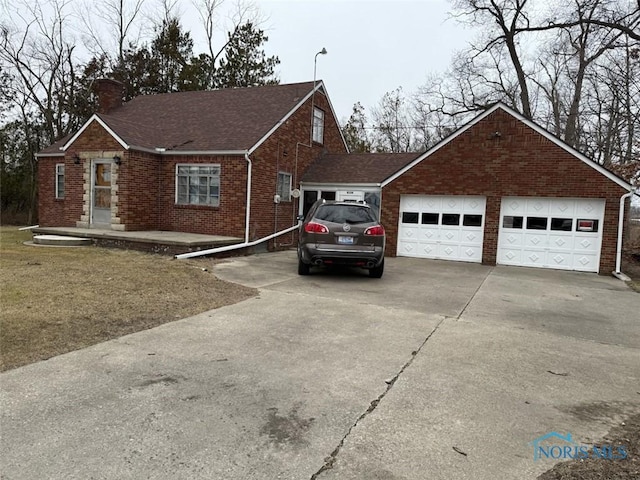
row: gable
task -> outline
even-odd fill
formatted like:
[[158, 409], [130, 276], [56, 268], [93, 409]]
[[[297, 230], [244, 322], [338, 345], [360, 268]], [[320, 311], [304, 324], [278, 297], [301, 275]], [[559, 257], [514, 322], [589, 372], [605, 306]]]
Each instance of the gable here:
[[[531, 154], [539, 153], [537, 149], [543, 140], [551, 144], [567, 154], [578, 162], [591, 168], [610, 181], [627, 190], [631, 190], [632, 186], [625, 181], [565, 143], [541, 127], [505, 105], [500, 103], [483, 113], [427, 151], [411, 163], [388, 178], [381, 184], [384, 187], [406, 173], [441, 150], [455, 142], [465, 141], [463, 138], [474, 134], [474, 129], [483, 131], [482, 125], [492, 121], [492, 117], [501, 116], [505, 117], [504, 122], [510, 122], [512, 128], [516, 127], [525, 128], [529, 131], [520, 138], [524, 141], [521, 145], [521, 149], [534, 149], [527, 152]], [[500, 130], [500, 124], [492, 123], [496, 127], [484, 133], [484, 138], [476, 138], [476, 144], [481, 146], [491, 142], [496, 143], [509, 141]]]

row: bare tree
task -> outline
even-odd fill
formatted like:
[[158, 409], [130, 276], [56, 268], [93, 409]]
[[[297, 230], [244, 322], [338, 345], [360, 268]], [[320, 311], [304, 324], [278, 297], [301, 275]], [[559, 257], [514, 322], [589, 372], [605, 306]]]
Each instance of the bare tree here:
[[[138, 23], [142, 18], [142, 10], [146, 0], [103, 0], [96, 2], [86, 0], [78, 5], [79, 15], [85, 28], [86, 37], [93, 48], [94, 55], [112, 58], [115, 49], [115, 59], [118, 66], [123, 63], [125, 49], [129, 43], [137, 44], [143, 27]], [[104, 35], [112, 37], [106, 41]]]

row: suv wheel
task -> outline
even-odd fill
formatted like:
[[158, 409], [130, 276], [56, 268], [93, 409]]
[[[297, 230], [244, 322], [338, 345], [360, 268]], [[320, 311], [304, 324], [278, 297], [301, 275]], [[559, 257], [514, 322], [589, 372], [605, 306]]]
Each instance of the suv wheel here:
[[372, 278], [381, 278], [383, 274], [384, 270], [384, 259], [383, 259], [379, 266], [369, 269], [369, 276]]
[[298, 274], [301, 275], [309, 275], [310, 273], [310, 265], [306, 264], [300, 259], [299, 258], [298, 269]]

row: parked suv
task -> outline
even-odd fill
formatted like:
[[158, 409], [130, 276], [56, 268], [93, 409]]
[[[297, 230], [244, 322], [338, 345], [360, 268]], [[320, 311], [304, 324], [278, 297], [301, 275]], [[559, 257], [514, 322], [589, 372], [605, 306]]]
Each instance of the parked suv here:
[[364, 202], [347, 202], [318, 200], [309, 211], [299, 229], [298, 254], [298, 275], [309, 275], [311, 265], [321, 266], [350, 265], [368, 269], [370, 277], [379, 278], [383, 275], [384, 267], [385, 229], [378, 221], [376, 212]]

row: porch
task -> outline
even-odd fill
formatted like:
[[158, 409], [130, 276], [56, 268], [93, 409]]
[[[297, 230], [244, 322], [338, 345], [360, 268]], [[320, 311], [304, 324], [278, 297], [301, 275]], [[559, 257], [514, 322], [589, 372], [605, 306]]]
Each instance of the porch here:
[[33, 235], [49, 235], [68, 236], [82, 238], [90, 238], [94, 245], [100, 246], [138, 250], [161, 254], [172, 255], [203, 250], [241, 243], [243, 242], [243, 238], [169, 231], [117, 231], [106, 229], [101, 229], [70, 227], [37, 227], [32, 229]]

